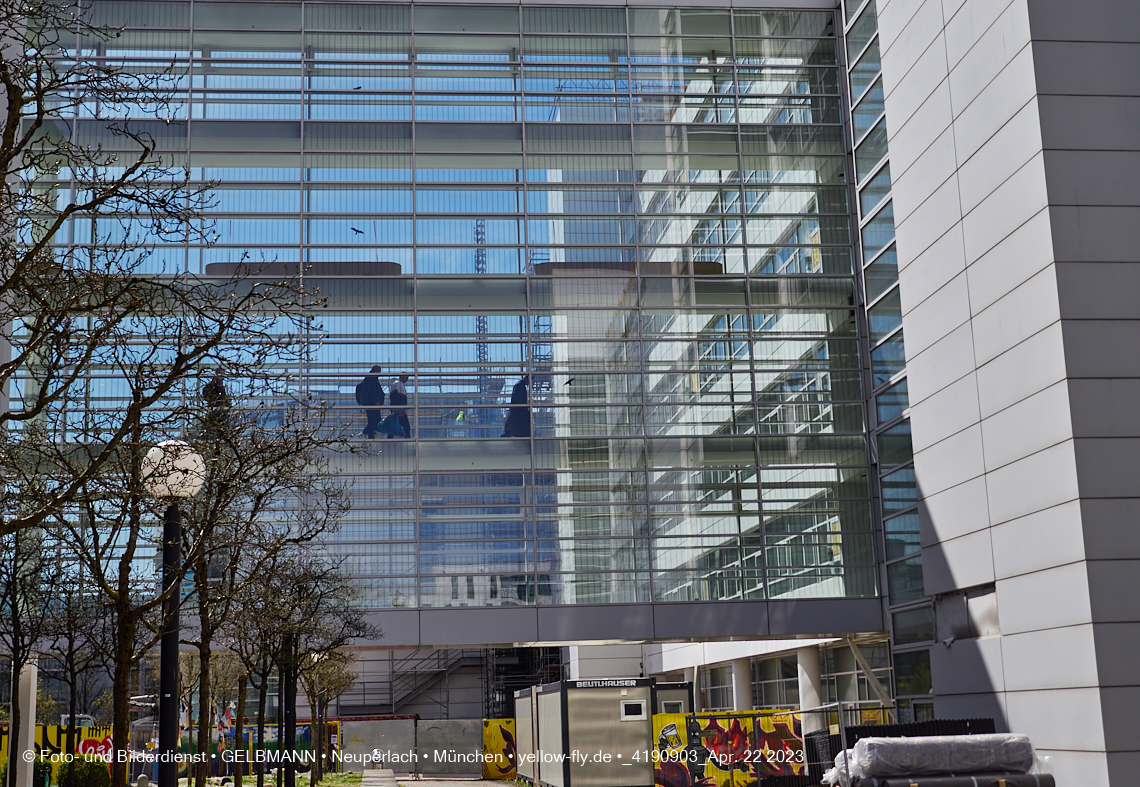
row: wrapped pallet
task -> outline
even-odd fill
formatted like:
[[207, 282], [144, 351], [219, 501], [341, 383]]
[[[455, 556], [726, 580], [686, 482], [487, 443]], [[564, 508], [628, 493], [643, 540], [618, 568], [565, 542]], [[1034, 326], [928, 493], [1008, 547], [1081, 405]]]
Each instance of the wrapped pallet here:
[[875, 778], [869, 777], [856, 780], [852, 787], [1056, 787], [1053, 776], [1048, 774], [1023, 774], [996, 773], [992, 774], [916, 776]]
[[825, 775], [825, 783], [845, 785], [847, 778], [889, 777], [998, 772], [1025, 774], [1035, 765], [1035, 753], [1029, 738], [1021, 734], [1000, 734], [895, 738], [864, 738], [856, 742], [855, 747], [836, 756], [836, 767]]

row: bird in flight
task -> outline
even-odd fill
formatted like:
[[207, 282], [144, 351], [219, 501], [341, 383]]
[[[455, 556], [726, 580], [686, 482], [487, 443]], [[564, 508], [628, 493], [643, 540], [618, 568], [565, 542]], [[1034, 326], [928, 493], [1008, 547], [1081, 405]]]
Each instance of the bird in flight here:
[[350, 227], [350, 228], [354, 233], [359, 234], [364, 234], [363, 231], [354, 227]]
[[566, 385], [571, 385], [576, 378], [572, 377], [564, 384]]

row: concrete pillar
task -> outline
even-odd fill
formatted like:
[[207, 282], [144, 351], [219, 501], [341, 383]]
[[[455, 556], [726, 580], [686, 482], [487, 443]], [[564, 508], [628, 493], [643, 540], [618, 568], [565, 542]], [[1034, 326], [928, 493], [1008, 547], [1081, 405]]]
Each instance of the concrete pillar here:
[[[817, 708], [823, 704], [821, 675], [820, 674], [820, 655], [818, 646], [812, 646], [797, 649], [799, 698], [801, 708]], [[827, 728], [824, 714], [815, 713], [802, 715], [802, 730], [804, 734]]]
[[20, 671], [18, 691], [21, 719], [16, 767], [16, 787], [32, 787], [34, 764], [25, 761], [24, 752], [35, 751], [36, 711], [36, 699], [38, 680], [38, 668], [37, 663], [33, 658]]
[[702, 708], [699, 668], [695, 666], [693, 667], [684, 668], [684, 681], [692, 684], [694, 703], [693, 712], [699, 712]]
[[732, 660], [733, 690], [733, 710], [749, 710], [753, 709], [750, 658]]

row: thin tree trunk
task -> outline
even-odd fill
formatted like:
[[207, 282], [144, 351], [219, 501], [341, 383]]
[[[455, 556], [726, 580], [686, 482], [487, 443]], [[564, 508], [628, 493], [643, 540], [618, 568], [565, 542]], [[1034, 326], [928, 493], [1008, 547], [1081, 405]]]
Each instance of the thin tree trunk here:
[[[114, 658], [114, 671], [112, 687], [113, 711], [112, 739], [115, 747], [126, 748], [129, 736], [130, 673], [132, 662], [131, 656], [134, 642], [134, 625], [123, 611], [119, 609]], [[128, 763], [115, 756], [112, 768], [112, 787], [128, 787]]]
[[[76, 719], [78, 704], [76, 694], [76, 690], [78, 683], [78, 673], [74, 666], [75, 655], [72, 648], [69, 648], [68, 660], [69, 664], [69, 722], [67, 730], [67, 753], [72, 756], [75, 752], [76, 744], [77, 723]], [[65, 783], [67, 787], [76, 787], [76, 778], [74, 757], [68, 757], [67, 773]]]
[[[268, 674], [262, 673], [259, 688], [257, 726], [257, 747], [261, 752], [265, 751], [266, 706], [268, 685]], [[264, 781], [266, 766], [264, 760], [259, 759], [256, 764], [257, 776], [257, 787], [264, 787]]]
[[[210, 649], [207, 642], [203, 642], [199, 649], [199, 696], [197, 742], [197, 751], [199, 755], [204, 755], [208, 752], [210, 744], [210, 706], [211, 702], [209, 680], [210, 658]], [[209, 763], [208, 759], [196, 764], [195, 773], [195, 787], [205, 787]], [[204, 621], [201, 629], [206, 630], [206, 625]]]
[[234, 787], [243, 787], [243, 777], [246, 766], [246, 754], [238, 755], [237, 752], [246, 752], [244, 725], [248, 675], [243, 673], [239, 679], [236, 715], [235, 748], [234, 781]]
[[323, 757], [324, 753], [325, 726], [325, 707], [319, 691], [316, 701], [316, 715], [317, 719], [316, 730], [316, 736], [315, 769], [317, 773], [317, 782], [323, 780], [324, 770], [324, 761]]
[[20, 534], [16, 533], [13, 545], [15, 553], [11, 555], [11, 575], [8, 579], [5, 602], [8, 609], [11, 651], [10, 658], [11, 682], [9, 699], [8, 754], [7, 783], [8, 787], [16, 787], [16, 773], [19, 760], [18, 742], [20, 738], [21, 721], [20, 693], [19, 689], [20, 675], [27, 657], [22, 653], [23, 633], [22, 609], [27, 600], [22, 597], [21, 586], [22, 561], [20, 557]]
[[319, 732], [320, 726], [319, 701], [308, 697], [311, 712], [310, 717], [310, 749], [313, 756], [313, 760], [310, 771], [310, 787], [314, 787], [319, 780]]
[[21, 727], [21, 709], [19, 699], [19, 691], [20, 673], [22, 669], [14, 658], [11, 663], [11, 685], [8, 732], [8, 765], [6, 774], [8, 787], [15, 787], [16, 781], [17, 764], [20, 760], [20, 753], [18, 749]]

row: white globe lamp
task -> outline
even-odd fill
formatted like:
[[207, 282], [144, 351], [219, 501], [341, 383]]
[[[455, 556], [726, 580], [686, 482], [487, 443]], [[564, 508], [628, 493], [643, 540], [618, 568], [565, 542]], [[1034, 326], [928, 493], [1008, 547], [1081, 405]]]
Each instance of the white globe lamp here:
[[204, 460], [187, 442], [179, 440], [168, 440], [160, 443], [151, 448], [143, 458], [141, 465], [141, 475], [144, 486], [149, 494], [160, 499], [184, 499], [192, 497], [199, 492], [204, 484], [206, 469]]

